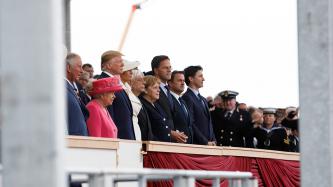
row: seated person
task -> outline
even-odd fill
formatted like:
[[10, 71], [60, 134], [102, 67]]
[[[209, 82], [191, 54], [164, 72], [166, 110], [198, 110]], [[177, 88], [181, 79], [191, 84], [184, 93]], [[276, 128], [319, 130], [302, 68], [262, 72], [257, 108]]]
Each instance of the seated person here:
[[264, 119], [263, 124], [261, 127], [259, 126], [253, 129], [253, 135], [256, 140], [257, 138], [257, 148], [284, 151], [288, 151], [289, 147], [289, 139], [288, 139], [286, 130], [282, 127], [279, 127], [275, 122], [276, 119], [275, 114], [276, 110], [272, 108], [264, 108], [263, 111], [264, 116], [263, 117]]
[[115, 97], [115, 92], [123, 90], [118, 78], [114, 77], [109, 78], [105, 78], [97, 80], [93, 82], [93, 87], [91, 93], [94, 99], [90, 101], [87, 105], [87, 109], [89, 110], [90, 115], [87, 121], [88, 131], [90, 136], [99, 137], [113, 138], [117, 138], [117, 128], [113, 120], [109, 114], [106, 107], [112, 104]]
[[171, 126], [166, 119], [166, 114], [161, 107], [156, 101], [159, 99], [160, 93], [160, 80], [156, 77], [150, 75], [144, 77], [145, 85], [145, 92], [139, 97], [142, 104], [144, 108], [147, 112], [151, 123], [152, 132], [155, 139], [157, 141], [171, 142]]

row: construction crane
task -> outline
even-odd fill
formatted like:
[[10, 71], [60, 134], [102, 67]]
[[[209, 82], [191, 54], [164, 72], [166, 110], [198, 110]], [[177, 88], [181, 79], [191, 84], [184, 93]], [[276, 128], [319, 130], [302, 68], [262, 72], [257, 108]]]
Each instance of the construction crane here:
[[121, 52], [125, 42], [129, 29], [135, 13], [137, 11], [135, 10], [141, 9], [143, 4], [147, 2], [149, 0], [144, 0], [146, 1], [143, 1], [139, 3], [132, 5], [132, 6], [128, 20], [126, 25], [122, 36], [120, 42], [118, 49], [118, 51], [120, 51]]

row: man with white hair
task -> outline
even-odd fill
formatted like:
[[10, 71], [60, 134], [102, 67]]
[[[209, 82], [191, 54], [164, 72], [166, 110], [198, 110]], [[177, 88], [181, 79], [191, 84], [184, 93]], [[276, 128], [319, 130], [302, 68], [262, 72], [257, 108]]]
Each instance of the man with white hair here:
[[79, 78], [83, 71], [81, 65], [82, 67], [82, 62], [80, 56], [74, 53], [69, 53], [66, 58], [66, 74], [65, 81], [66, 79], [67, 102], [67, 114], [68, 119], [67, 123], [68, 127], [68, 135], [75, 135], [88, 136], [88, 133], [86, 124], [86, 120], [89, 116], [89, 112], [84, 105], [80, 100], [75, 83]]

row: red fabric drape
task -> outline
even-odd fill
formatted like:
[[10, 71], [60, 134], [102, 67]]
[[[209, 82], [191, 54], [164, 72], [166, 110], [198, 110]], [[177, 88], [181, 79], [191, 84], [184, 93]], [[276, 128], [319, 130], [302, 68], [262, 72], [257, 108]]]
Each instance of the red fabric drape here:
[[[259, 186], [270, 187], [295, 187], [300, 186], [300, 171], [299, 173], [300, 166], [298, 161], [290, 161], [270, 159], [228, 156], [216, 156], [196, 155], [184, 154], [170, 153], [148, 152], [144, 157], [144, 167], [149, 168], [179, 169], [198, 170], [209, 170], [214, 171], [218, 170], [229, 171], [250, 171], [258, 180]], [[150, 186], [172, 186], [172, 181], [164, 181], [162, 182], [158, 182], [150, 183]], [[196, 183], [198, 187], [204, 186], [211, 186], [211, 180], [200, 180]], [[223, 180], [220, 185], [224, 187], [227, 186], [227, 182]]]

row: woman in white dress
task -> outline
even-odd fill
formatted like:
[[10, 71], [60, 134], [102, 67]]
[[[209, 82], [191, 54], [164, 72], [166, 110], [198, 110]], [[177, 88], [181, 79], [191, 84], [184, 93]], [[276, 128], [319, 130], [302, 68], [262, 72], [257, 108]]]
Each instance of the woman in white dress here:
[[138, 123], [138, 117], [137, 117], [142, 107], [142, 105], [140, 101], [136, 95], [132, 92], [132, 89], [129, 83], [132, 80], [133, 76], [133, 71], [141, 64], [137, 61], [130, 61], [124, 60], [124, 63], [123, 72], [120, 76], [121, 80], [123, 84], [123, 88], [127, 94], [132, 105], [133, 111], [133, 116], [132, 116], [134, 132], [135, 134], [136, 140], [141, 141], [141, 132], [140, 127]]

